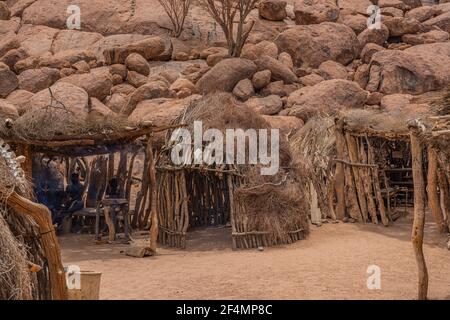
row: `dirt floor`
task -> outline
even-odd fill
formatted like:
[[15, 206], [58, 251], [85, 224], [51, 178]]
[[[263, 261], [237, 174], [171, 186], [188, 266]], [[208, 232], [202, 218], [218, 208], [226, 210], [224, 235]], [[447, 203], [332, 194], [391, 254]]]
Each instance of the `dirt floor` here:
[[[94, 244], [91, 235], [69, 235], [61, 237], [64, 265], [77, 264], [83, 270], [102, 271], [100, 299], [415, 299], [417, 290], [417, 270], [410, 239], [412, 215], [400, 219], [389, 227], [345, 223], [325, 224], [320, 227], [312, 226], [309, 239], [287, 246], [267, 248], [263, 251], [254, 250], [240, 251], [230, 250], [230, 229], [203, 229], [191, 233], [187, 250], [180, 250], [160, 248], [157, 256], [145, 258], [126, 257], [122, 252], [128, 246], [117, 244]], [[437, 233], [435, 224], [429, 222], [426, 226], [426, 233], [424, 249], [429, 269], [429, 298], [434, 299], [450, 299], [450, 252], [446, 247], [446, 237]], [[367, 267], [374, 264], [381, 268], [381, 290], [371, 290], [367, 289]]]

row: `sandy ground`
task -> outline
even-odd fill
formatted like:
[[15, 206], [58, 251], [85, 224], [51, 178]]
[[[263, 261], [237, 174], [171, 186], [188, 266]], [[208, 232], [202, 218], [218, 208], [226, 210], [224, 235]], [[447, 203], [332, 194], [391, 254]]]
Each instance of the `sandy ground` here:
[[[158, 256], [139, 259], [125, 256], [122, 252], [127, 245], [94, 244], [90, 235], [71, 235], [60, 237], [64, 265], [77, 264], [84, 270], [102, 271], [100, 299], [415, 299], [417, 288], [417, 270], [410, 240], [411, 215], [399, 220], [389, 227], [355, 224], [325, 224], [321, 227], [312, 226], [309, 239], [288, 246], [274, 247], [263, 250], [233, 251], [230, 247], [230, 229], [203, 229], [191, 233], [186, 251], [160, 248]], [[425, 251], [430, 276], [428, 296], [432, 299], [450, 299], [450, 251], [445, 247], [446, 237], [438, 234], [432, 222], [426, 224]], [[368, 266], [374, 264], [381, 268], [381, 290], [370, 290], [366, 287]]]

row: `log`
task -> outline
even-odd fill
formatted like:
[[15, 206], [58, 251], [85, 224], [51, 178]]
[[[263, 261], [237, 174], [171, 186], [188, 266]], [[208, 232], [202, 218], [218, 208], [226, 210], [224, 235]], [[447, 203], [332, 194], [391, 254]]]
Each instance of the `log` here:
[[[335, 176], [335, 187], [337, 199], [336, 213], [337, 219], [342, 220], [345, 216], [346, 208], [345, 201], [346, 203], [345, 196], [345, 184], [344, 165], [340, 162], [336, 163]], [[336, 143], [337, 156], [342, 159], [344, 158], [344, 154], [345, 142], [343, 138], [342, 131], [342, 122], [337, 122], [335, 127]]]
[[156, 176], [155, 161], [152, 147], [153, 149], [152, 137], [148, 137], [147, 150], [149, 157], [149, 180], [150, 186], [151, 210], [150, 219], [151, 223], [150, 232], [150, 243], [149, 247], [152, 252], [156, 253], [157, 246], [158, 232], [158, 223], [157, 204], [158, 200], [157, 195], [157, 183]]
[[425, 220], [425, 191], [423, 173], [423, 156], [422, 143], [418, 136], [417, 130], [411, 128], [411, 144], [412, 162], [414, 186], [414, 218], [411, 238], [414, 251], [418, 268], [419, 281], [418, 282], [418, 299], [423, 300], [427, 299], [428, 285], [428, 273], [425, 259], [423, 251], [423, 240]]
[[434, 217], [436, 223], [440, 232], [444, 233], [448, 231], [446, 223], [445, 224], [443, 213], [441, 208], [439, 196], [438, 191], [438, 163], [436, 149], [435, 151], [430, 145], [428, 148], [428, 162], [427, 183], [428, 205]]
[[[368, 216], [368, 211], [362, 179], [361, 180], [359, 169], [353, 165], [352, 169], [353, 175], [355, 182], [356, 190], [359, 204], [361, 211], [363, 223], [367, 222]], [[346, 138], [350, 161], [354, 163], [358, 163], [358, 149], [357, 144], [355, 138], [351, 136], [349, 132], [346, 132], [345, 136]]]
[[[389, 220], [386, 214], [386, 211], [383, 198], [382, 195], [380, 186], [379, 175], [378, 167], [374, 167], [376, 168], [372, 168], [372, 175], [373, 187], [375, 191], [375, 194], [377, 201], [382, 223], [384, 226], [388, 226], [389, 222]], [[375, 157], [373, 149], [370, 142], [369, 138], [366, 135], [366, 140], [368, 148], [368, 164], [372, 163], [372, 165], [375, 161]]]
[[51, 286], [52, 298], [56, 300], [67, 300], [67, 289], [64, 270], [62, 263], [60, 250], [54, 227], [52, 223], [50, 211], [43, 205], [35, 203], [14, 192], [7, 198], [7, 205], [11, 207], [17, 214], [30, 217], [37, 223], [41, 236], [42, 243], [48, 266]]
[[449, 217], [450, 213], [450, 191], [449, 184], [445, 172], [441, 167], [441, 170], [439, 170], [438, 181], [439, 179], [440, 199], [442, 211], [444, 215], [445, 222], [448, 228], [450, 229], [450, 221]]
[[[374, 200], [374, 194], [371, 181], [372, 181], [370, 172], [370, 168], [364, 168], [361, 172], [361, 176], [363, 181], [363, 185], [367, 200], [368, 211], [370, 215], [373, 224], [378, 224], [378, 220], [375, 201]], [[368, 158], [363, 144], [361, 142], [360, 149], [360, 161], [366, 163]]]

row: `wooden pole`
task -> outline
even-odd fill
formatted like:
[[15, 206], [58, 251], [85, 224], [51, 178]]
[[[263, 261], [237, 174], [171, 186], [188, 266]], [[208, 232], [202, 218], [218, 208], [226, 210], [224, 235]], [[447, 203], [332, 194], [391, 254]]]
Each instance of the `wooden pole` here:
[[423, 300], [427, 299], [428, 283], [428, 273], [425, 259], [423, 251], [423, 239], [425, 219], [425, 194], [423, 172], [422, 165], [423, 167], [423, 158], [422, 142], [418, 139], [418, 134], [416, 129], [411, 128], [411, 142], [412, 164], [414, 187], [414, 218], [412, 232], [412, 242], [418, 267], [419, 278], [418, 287], [418, 299]]
[[435, 150], [430, 146], [428, 148], [428, 162], [427, 183], [428, 205], [434, 217], [436, 223], [440, 232], [443, 233], [448, 231], [447, 227], [445, 223], [443, 214], [440, 203], [440, 199], [438, 193], [438, 165], [437, 154]]
[[[342, 220], [345, 216], [346, 207], [345, 206], [345, 193], [344, 186], [345, 182], [344, 169], [344, 165], [340, 162], [336, 163], [335, 176], [335, 187], [337, 200], [336, 213], [337, 219]], [[342, 129], [342, 125], [341, 121], [337, 121], [335, 127], [336, 143], [337, 155], [340, 159], [344, 159], [344, 150], [345, 142], [343, 138]]]
[[158, 225], [157, 202], [158, 202], [157, 195], [157, 183], [156, 176], [155, 161], [152, 147], [153, 149], [152, 137], [150, 136], [147, 143], [147, 152], [149, 156], [149, 181], [150, 187], [151, 207], [151, 211], [150, 218], [151, 222], [150, 233], [150, 248], [153, 253], [156, 253], [157, 246], [158, 232], [159, 227]]
[[11, 207], [17, 214], [30, 217], [37, 223], [41, 236], [42, 243], [49, 268], [49, 272], [52, 294], [52, 298], [56, 300], [67, 300], [67, 288], [65, 279], [65, 275], [61, 259], [61, 254], [54, 227], [53, 226], [50, 212], [47, 207], [33, 202], [21, 196], [14, 192], [7, 198], [7, 205]]

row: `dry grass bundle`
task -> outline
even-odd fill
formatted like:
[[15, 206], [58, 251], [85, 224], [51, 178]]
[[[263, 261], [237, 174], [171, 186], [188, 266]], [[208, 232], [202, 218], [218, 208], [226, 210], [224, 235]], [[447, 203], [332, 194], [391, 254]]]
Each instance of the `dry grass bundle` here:
[[30, 273], [28, 269], [27, 255], [27, 251], [23, 243], [19, 242], [12, 233], [4, 218], [7, 213], [4, 207], [0, 209], [0, 247], [2, 248], [0, 251], [0, 300], [18, 300], [31, 299], [32, 297], [33, 284]]
[[102, 134], [106, 136], [123, 130], [127, 127], [135, 125], [125, 117], [111, 112], [105, 115], [100, 115], [96, 116], [90, 113], [80, 112], [78, 114], [67, 108], [60, 102], [55, 99], [51, 93], [51, 99], [49, 105], [43, 108], [32, 108], [22, 115], [11, 124], [0, 123], [0, 136], [6, 138], [18, 139], [23, 141], [32, 140], [51, 140], [59, 137], [76, 138], [77, 136], [88, 135]]
[[[229, 93], [220, 92], [218, 93], [210, 94], [199, 100], [192, 102], [174, 121], [175, 124], [185, 124], [187, 129], [191, 132], [193, 138], [193, 131], [194, 121], [202, 121], [204, 131], [211, 128], [221, 130], [224, 134], [226, 129], [240, 129], [244, 130], [251, 129], [268, 129], [268, 139], [270, 142], [270, 124], [260, 115], [250, 108], [240, 103]], [[280, 158], [280, 166], [289, 166], [291, 161], [289, 146], [286, 140], [280, 135], [280, 142], [279, 146]], [[172, 131], [169, 131], [167, 137], [171, 137]]]
[[262, 230], [269, 231], [269, 237], [272, 243], [280, 243], [287, 234], [295, 230], [302, 230], [304, 235], [308, 235], [309, 229], [307, 215], [309, 208], [300, 184], [287, 174], [289, 173], [284, 172], [285, 176], [280, 179], [280, 175], [276, 175], [280, 180], [277, 182], [263, 182], [260, 175], [253, 173], [252, 178], [248, 177], [247, 182], [237, 188], [235, 192], [235, 200], [245, 208], [247, 223], [256, 230]]

